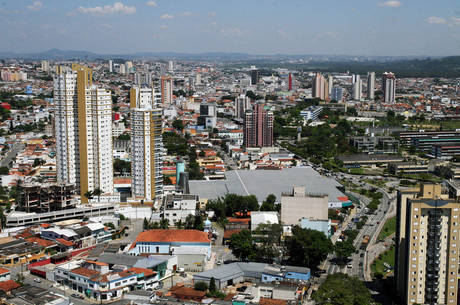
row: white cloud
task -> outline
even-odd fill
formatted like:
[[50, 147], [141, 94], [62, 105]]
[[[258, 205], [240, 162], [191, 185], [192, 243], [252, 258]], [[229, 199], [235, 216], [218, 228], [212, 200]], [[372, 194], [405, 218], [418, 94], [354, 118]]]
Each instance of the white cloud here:
[[378, 6], [383, 7], [398, 7], [402, 6], [402, 3], [400, 1], [396, 0], [390, 0], [383, 2], [379, 2]]
[[132, 14], [136, 12], [136, 8], [133, 6], [127, 6], [120, 2], [116, 2], [112, 5], [110, 5], [91, 7], [84, 7], [80, 6], [78, 9], [79, 13], [98, 15], [103, 15], [116, 13], [125, 14]]
[[276, 31], [277, 35], [282, 38], [286, 38], [287, 36], [287, 34], [284, 30], [280, 29]]
[[209, 12], [208, 15], [210, 17], [215, 17], [216, 16], [216, 12]]
[[147, 1], [146, 4], [147, 6], [156, 7], [157, 5], [158, 4], [154, 1]]
[[191, 12], [187, 11], [183, 12], [180, 14], [180, 16], [187, 17], [191, 16], [193, 14]]
[[222, 28], [220, 31], [220, 32], [223, 36], [230, 37], [240, 37], [248, 33], [246, 32], [248, 31], [241, 30], [240, 28], [236, 27], [231, 27], [229, 28]]
[[164, 30], [168, 28], [168, 26], [166, 25], [160, 25], [160, 29], [163, 29]]
[[452, 24], [455, 25], [460, 26], [460, 17], [453, 17], [455, 16], [451, 17]]
[[173, 19], [174, 17], [174, 15], [168, 14], [164, 14], [159, 18], [164, 19]]
[[27, 6], [27, 7], [29, 10], [33, 10], [36, 11], [41, 9], [43, 5], [42, 2], [38, 1], [34, 1], [32, 5]]
[[446, 23], [446, 19], [441, 17], [432, 16], [427, 18], [427, 22], [430, 24], [444, 24]]

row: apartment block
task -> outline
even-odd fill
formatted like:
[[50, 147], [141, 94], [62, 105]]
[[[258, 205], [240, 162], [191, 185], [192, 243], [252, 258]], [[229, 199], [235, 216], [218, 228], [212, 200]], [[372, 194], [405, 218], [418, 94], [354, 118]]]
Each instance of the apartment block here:
[[255, 104], [252, 110], [246, 111], [244, 121], [244, 147], [269, 147], [273, 146], [273, 123], [274, 117], [272, 112], [265, 110], [263, 104]]

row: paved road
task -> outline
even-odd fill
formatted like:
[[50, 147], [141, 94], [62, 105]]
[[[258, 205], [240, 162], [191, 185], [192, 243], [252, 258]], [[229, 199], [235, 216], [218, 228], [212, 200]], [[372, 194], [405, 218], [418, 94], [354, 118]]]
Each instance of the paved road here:
[[0, 161], [0, 166], [2, 167], [7, 166], [5, 167], [10, 167], [9, 165], [13, 158], [15, 158], [19, 152], [25, 148], [25, 144], [21, 143], [14, 143], [12, 147], [8, 152], [4, 158]]

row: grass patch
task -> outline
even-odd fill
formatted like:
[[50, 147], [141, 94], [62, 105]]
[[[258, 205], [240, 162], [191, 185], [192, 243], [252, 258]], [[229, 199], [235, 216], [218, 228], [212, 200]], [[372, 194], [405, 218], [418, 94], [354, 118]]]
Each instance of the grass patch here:
[[383, 240], [387, 237], [395, 233], [396, 229], [396, 217], [388, 218], [384, 225], [378, 236], [378, 239], [376, 240]]
[[384, 263], [386, 263], [392, 267], [394, 268], [395, 262], [395, 246], [393, 245], [390, 249], [379, 255], [380, 256], [376, 259], [375, 259], [371, 266], [372, 276], [372, 277], [377, 278], [381, 278], [388, 274], [392, 272], [392, 270], [388, 270], [388, 268], [384, 266]]

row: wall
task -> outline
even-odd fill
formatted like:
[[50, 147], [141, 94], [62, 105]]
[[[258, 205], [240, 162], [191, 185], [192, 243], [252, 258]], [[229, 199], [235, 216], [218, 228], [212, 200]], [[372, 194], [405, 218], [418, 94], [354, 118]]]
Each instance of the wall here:
[[328, 196], [320, 197], [311, 197], [301, 196], [297, 197], [289, 196], [282, 196], [281, 203], [281, 222], [285, 225], [296, 225], [300, 223], [301, 218], [312, 218], [320, 220], [328, 220]]

